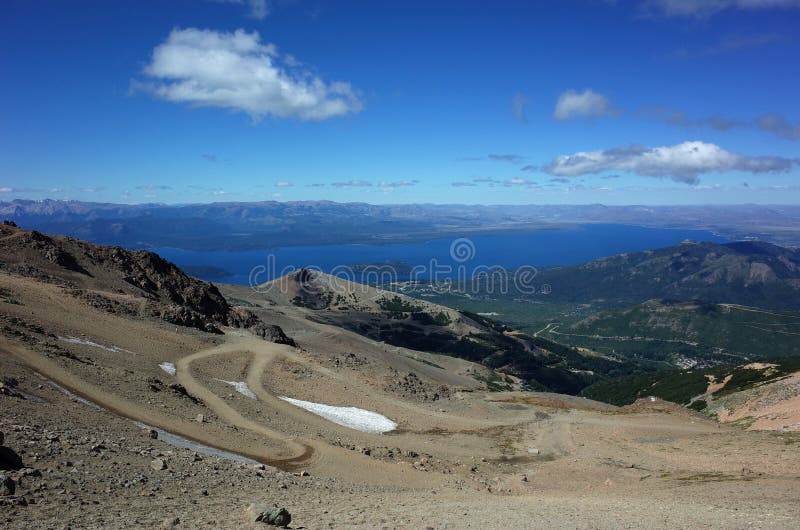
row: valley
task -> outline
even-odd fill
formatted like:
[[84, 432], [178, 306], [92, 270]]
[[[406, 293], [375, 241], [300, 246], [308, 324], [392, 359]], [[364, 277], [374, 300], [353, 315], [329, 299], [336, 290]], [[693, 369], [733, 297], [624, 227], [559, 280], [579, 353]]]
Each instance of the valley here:
[[[25, 463], [14, 471], [16, 491], [2, 514], [17, 526], [73, 520], [87, 526], [156, 526], [176, 519], [189, 526], [227, 526], [246, 517], [247, 504], [264, 497], [288, 507], [297, 524], [310, 527], [391, 525], [459, 527], [474, 524], [542, 527], [578, 524], [609, 527], [626, 520], [659, 525], [696, 526], [713, 514], [719, 525], [758, 524], [789, 528], [797, 515], [797, 437], [783, 422], [763, 430], [742, 431], [741, 423], [723, 424], [708, 416], [644, 394], [624, 407], [570, 395], [524, 390], [538, 377], [553, 384], [574, 373], [570, 363], [621, 363], [535, 337], [520, 335], [493, 320], [318, 273], [303, 272], [254, 288], [201, 283], [148, 256], [4, 227], [0, 248], [6, 248], [0, 282], [3, 321], [0, 366], [3, 379], [2, 443]], [[346, 427], [288, 402], [283, 397], [347, 409], [339, 414], [377, 413], [397, 426], [383, 434]], [[719, 414], [738, 418], [738, 406], [721, 406]], [[425, 346], [404, 343], [417, 332], [426, 338]], [[176, 436], [200, 445], [169, 445]], [[409, 335], [385, 334], [399, 324]], [[481, 509], [487, 501], [504, 515]]]

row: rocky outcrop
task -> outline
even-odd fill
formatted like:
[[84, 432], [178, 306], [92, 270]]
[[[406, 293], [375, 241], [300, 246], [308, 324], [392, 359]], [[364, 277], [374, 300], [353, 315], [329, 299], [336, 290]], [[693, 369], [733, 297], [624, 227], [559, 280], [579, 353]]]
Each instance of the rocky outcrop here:
[[[58, 283], [68, 288], [68, 292], [95, 307], [112, 313], [134, 316], [140, 312], [130, 300], [145, 300], [145, 313], [177, 325], [190, 327], [213, 333], [222, 333], [221, 328], [228, 326], [249, 329], [264, 339], [283, 344], [295, 344], [279, 327], [266, 324], [249, 311], [231, 306], [215, 285], [189, 276], [174, 264], [149, 251], [124, 249], [120, 247], [98, 245], [68, 237], [46, 235], [36, 231], [27, 231], [11, 223], [4, 223], [0, 228], [0, 267], [17, 274]], [[114, 298], [102, 295], [96, 291], [113, 294]]]
[[252, 504], [245, 510], [245, 522], [249, 524], [262, 523], [273, 526], [282, 527], [288, 526], [291, 522], [292, 518], [287, 509], [275, 506], [271, 507], [266, 505]]

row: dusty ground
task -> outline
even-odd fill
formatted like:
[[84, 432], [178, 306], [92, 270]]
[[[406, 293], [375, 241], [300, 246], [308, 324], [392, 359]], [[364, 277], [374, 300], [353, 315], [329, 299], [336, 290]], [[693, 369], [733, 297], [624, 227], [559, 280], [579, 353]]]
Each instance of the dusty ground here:
[[[298, 348], [271, 344], [238, 331], [216, 336], [148, 321], [107, 314], [62, 294], [58, 287], [0, 274], [0, 287], [12, 293], [16, 304], [0, 302], [7, 328], [24, 333], [6, 332], [0, 344], [0, 376], [16, 378], [23, 397], [0, 395], [0, 429], [5, 435], [4, 445], [19, 453], [29, 471], [8, 473], [19, 479], [16, 495], [24, 497], [29, 505], [0, 505], [0, 520], [8, 528], [115, 527], [159, 527], [164, 521], [188, 528], [240, 528], [246, 506], [252, 502], [278, 503], [293, 513], [292, 527], [522, 528], [553, 527], [599, 528], [642, 527], [796, 528], [800, 522], [800, 439], [791, 434], [748, 432], [657, 401], [620, 409], [577, 398], [530, 393], [487, 393], [472, 374], [482, 368], [460, 360], [383, 345], [337, 328], [307, 321], [305, 311], [286, 306], [262, 309], [264, 320], [281, 325], [297, 342]], [[276, 398], [281, 395], [331, 404], [357, 406], [384, 414], [399, 424], [397, 431], [381, 435], [364, 433], [333, 424]], [[169, 445], [163, 433], [170, 432], [268, 464], [241, 463]], [[52, 336], [78, 337], [132, 353], [64, 342]], [[258, 398], [250, 399], [219, 380], [245, 381]], [[161, 436], [153, 440], [128, 418], [154, 426]], [[54, 382], [101, 406], [102, 410], [62, 393]], [[172, 377], [157, 366], [164, 361], [174, 362], [178, 372]], [[163, 458], [167, 469], [152, 469], [154, 458]], [[198, 402], [168, 386], [178, 383]], [[445, 387], [436, 400], [428, 390]]]
[[731, 395], [715, 402], [714, 406], [719, 409], [718, 416], [720, 421], [727, 423], [737, 423], [750, 430], [765, 430], [788, 431], [800, 433], [800, 372], [773, 382]]

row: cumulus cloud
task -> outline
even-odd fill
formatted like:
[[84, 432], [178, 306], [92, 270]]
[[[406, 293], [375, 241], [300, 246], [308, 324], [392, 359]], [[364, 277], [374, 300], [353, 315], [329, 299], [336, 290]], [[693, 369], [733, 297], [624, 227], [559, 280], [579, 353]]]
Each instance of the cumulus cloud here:
[[774, 156], [762, 156], [756, 157], [740, 155], [729, 152], [714, 144], [697, 141], [690, 141], [671, 146], [649, 148], [636, 145], [601, 151], [580, 152], [557, 157], [544, 167], [544, 171], [554, 176], [571, 177], [608, 171], [625, 171], [644, 176], [670, 178], [677, 182], [695, 184], [699, 181], [698, 176], [703, 173], [725, 171], [737, 171], [755, 173], [787, 172], [792, 166], [792, 160]]
[[593, 118], [618, 115], [619, 111], [613, 108], [608, 97], [595, 92], [590, 89], [587, 89], [582, 92], [578, 92], [574, 90], [568, 90], [559, 95], [553, 115], [558, 120], [567, 120], [584, 117]]
[[151, 62], [144, 68], [144, 74], [152, 80], [145, 82], [133, 82], [132, 89], [145, 91], [164, 100], [196, 106], [224, 108], [247, 113], [254, 121], [269, 116], [307, 120], [321, 120], [358, 112], [363, 108], [358, 96], [347, 82], [326, 82], [307, 71], [290, 67], [274, 45], [262, 43], [258, 32], [249, 33], [241, 29], [231, 33], [191, 28], [173, 30], [165, 41], [154, 49]]
[[528, 121], [526, 114], [525, 109], [528, 103], [528, 99], [525, 95], [521, 93], [516, 93], [512, 99], [512, 108], [513, 114], [516, 120], [521, 123], [527, 123]]
[[728, 9], [753, 10], [772, 8], [800, 8], [800, 0], [647, 0], [642, 4], [645, 12], [651, 14], [667, 16], [676, 16], [705, 18]]

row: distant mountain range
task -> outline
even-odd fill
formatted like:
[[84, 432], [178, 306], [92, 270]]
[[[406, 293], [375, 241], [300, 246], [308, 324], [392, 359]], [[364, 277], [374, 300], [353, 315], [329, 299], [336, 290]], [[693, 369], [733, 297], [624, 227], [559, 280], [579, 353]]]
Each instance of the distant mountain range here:
[[743, 359], [761, 359], [800, 355], [800, 251], [761, 242], [701, 243], [687, 242], [670, 247], [617, 255], [578, 265], [541, 269], [535, 279], [538, 286], [548, 286], [548, 293], [527, 294], [514, 289], [503, 292], [495, 282], [491, 288], [479, 282], [480, 289], [475, 290], [473, 285], [459, 285], [448, 291], [413, 289], [425, 299], [467, 311], [484, 313], [532, 336], [591, 350], [618, 359], [664, 363], [683, 366], [699, 363], [739, 362]]
[[686, 242], [676, 246], [618, 255], [589, 262], [582, 265], [544, 269], [536, 280], [551, 286], [550, 301], [591, 304], [603, 308], [625, 307], [652, 299], [730, 303], [779, 310], [800, 310], [800, 251], [761, 242], [738, 242], [725, 244]]
[[278, 202], [273, 201], [175, 205], [151, 204], [134, 205], [48, 200], [16, 200], [0, 203], [0, 217], [43, 232], [64, 234], [102, 244], [113, 244], [136, 248], [173, 247], [194, 250], [231, 250], [260, 249], [277, 246], [347, 243], [378, 243], [428, 240], [434, 237], [455, 237], [590, 223], [626, 224], [650, 227], [700, 229], [718, 233], [732, 240], [758, 239], [789, 246], [800, 246], [800, 206], [763, 206], [753, 205], [719, 206], [506, 205], [500, 206], [415, 204], [411, 205], [377, 205], [323, 201]]

